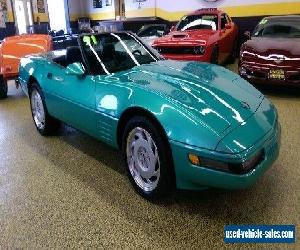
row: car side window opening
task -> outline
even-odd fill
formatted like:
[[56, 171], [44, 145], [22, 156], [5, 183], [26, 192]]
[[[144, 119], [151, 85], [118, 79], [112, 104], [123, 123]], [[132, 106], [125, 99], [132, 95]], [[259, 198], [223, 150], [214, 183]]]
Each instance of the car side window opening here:
[[226, 14], [225, 14], [227, 21], [227, 23], [231, 23], [232, 21], [232, 19]]
[[165, 27], [163, 26], [152, 26], [140, 31], [138, 34], [138, 36], [142, 37], [159, 36], [164, 34], [165, 32]]
[[276, 37], [295, 38], [299, 38], [300, 36], [300, 24], [295, 22], [269, 23], [265, 23], [261, 24], [255, 29], [253, 37]]
[[225, 29], [225, 25], [229, 22], [228, 21], [226, 17], [225, 14], [222, 14], [221, 19], [221, 28], [222, 30]]
[[89, 67], [92, 74], [111, 74], [119, 71], [126, 70], [130, 69], [136, 66], [143, 64], [148, 64], [156, 61], [162, 59], [155, 54], [147, 47], [143, 44], [133, 35], [129, 33], [116, 33], [93, 35], [88, 35], [81, 37], [81, 41], [84, 53], [88, 63], [90, 67]]
[[179, 23], [177, 24], [176, 29], [177, 31], [194, 30], [204, 29], [209, 30], [217, 30], [218, 25], [218, 16], [216, 15], [210, 15], [206, 14], [204, 15], [192, 15], [183, 17]]

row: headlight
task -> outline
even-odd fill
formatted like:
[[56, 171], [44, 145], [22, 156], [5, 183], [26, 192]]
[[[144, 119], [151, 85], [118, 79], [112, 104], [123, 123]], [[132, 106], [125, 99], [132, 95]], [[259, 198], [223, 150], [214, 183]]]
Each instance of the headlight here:
[[193, 165], [209, 168], [215, 169], [218, 170], [229, 171], [229, 164], [228, 164], [224, 162], [214, 160], [206, 158], [200, 157], [194, 154], [189, 154], [188, 157], [190, 161]]
[[247, 71], [242, 65], [242, 68], [241, 66], [239, 70], [241, 75], [247, 75]]
[[211, 159], [200, 157], [194, 154], [189, 154], [188, 156], [189, 160], [192, 164], [196, 166], [208, 168], [216, 170], [229, 172], [237, 174], [244, 174], [248, 172], [258, 166], [264, 159], [264, 150], [261, 150], [254, 156], [248, 160], [241, 163], [240, 164], [236, 163], [228, 163]]
[[194, 49], [194, 53], [197, 55], [201, 55], [205, 54], [205, 47], [203, 46], [195, 46]]

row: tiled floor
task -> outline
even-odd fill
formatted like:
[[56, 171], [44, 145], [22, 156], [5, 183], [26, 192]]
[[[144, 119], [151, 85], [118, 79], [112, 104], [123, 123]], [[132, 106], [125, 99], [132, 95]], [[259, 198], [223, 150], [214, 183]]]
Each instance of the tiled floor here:
[[[8, 99], [0, 101], [0, 247], [39, 247], [95, 247], [114, 248], [118, 247], [137, 248], [176, 248], [187, 249], [193, 246], [197, 249], [226, 247], [223, 242], [223, 227], [227, 224], [299, 224], [300, 220], [300, 91], [287, 91], [267, 89], [262, 89], [278, 108], [282, 129], [282, 146], [280, 156], [277, 162], [259, 181], [254, 187], [243, 191], [225, 191], [213, 190], [195, 193], [187, 192], [180, 192], [173, 197], [158, 204], [151, 204], [135, 194], [123, 172], [120, 154], [107, 146], [71, 128], [64, 128], [55, 136], [44, 138], [37, 133], [32, 122], [27, 98], [10, 83]], [[273, 245], [244, 245], [250, 248], [269, 248]], [[283, 247], [298, 248], [294, 246], [277, 245], [272, 247]], [[230, 65], [231, 69], [236, 69], [236, 65]], [[235, 246], [227, 245], [229, 249]]]

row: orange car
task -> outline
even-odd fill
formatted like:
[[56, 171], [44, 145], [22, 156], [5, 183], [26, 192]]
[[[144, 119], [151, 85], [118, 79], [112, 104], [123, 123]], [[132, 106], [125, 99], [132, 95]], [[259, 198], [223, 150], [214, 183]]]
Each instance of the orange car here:
[[10, 37], [4, 39], [0, 46], [0, 65], [1, 69], [0, 74], [0, 99], [7, 98], [7, 81], [11, 79], [15, 79], [18, 77], [19, 69], [19, 63], [21, 58], [27, 55], [45, 52], [48, 52], [52, 50], [52, 40], [51, 36], [45, 35], [39, 35], [32, 34], [28, 35], [22, 35]]

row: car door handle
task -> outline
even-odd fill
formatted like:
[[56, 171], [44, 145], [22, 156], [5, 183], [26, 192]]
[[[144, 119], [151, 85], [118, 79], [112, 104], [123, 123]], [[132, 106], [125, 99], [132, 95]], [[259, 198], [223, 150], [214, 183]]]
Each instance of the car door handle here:
[[54, 76], [52, 73], [48, 73], [47, 76], [48, 79], [57, 81], [62, 82], [65, 80], [63, 78], [58, 76]]

